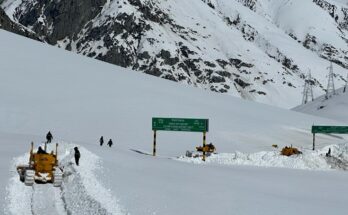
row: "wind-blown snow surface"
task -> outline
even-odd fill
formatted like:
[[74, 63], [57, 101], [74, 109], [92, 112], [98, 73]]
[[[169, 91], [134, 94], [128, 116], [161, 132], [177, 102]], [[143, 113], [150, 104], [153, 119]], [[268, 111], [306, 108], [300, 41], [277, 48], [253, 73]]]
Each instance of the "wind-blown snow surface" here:
[[[0, 182], [5, 185], [13, 174], [12, 158], [22, 156], [28, 150], [31, 139], [39, 144], [43, 139], [28, 134], [44, 135], [50, 129], [55, 138], [68, 140], [82, 146], [81, 166], [77, 168], [82, 174], [92, 160], [87, 159], [91, 153], [100, 158], [102, 171], [93, 175], [100, 184], [117, 199], [121, 209], [131, 214], [277, 214], [307, 214], [311, 213], [322, 214], [332, 213], [345, 215], [347, 208], [348, 173], [341, 171], [305, 171], [284, 169], [234, 166], [199, 166], [170, 159], [184, 154], [186, 150], [201, 144], [202, 135], [193, 133], [181, 133], [159, 132], [157, 146], [159, 156], [155, 158], [129, 150], [152, 151], [151, 116], [210, 118], [208, 141], [213, 142], [221, 153], [270, 151], [272, 144], [301, 146], [307, 148], [311, 147], [310, 127], [313, 123], [330, 124], [339, 124], [338, 122], [242, 100], [233, 97], [207, 92], [123, 69], [86, 58], [11, 34], [0, 30], [0, 48], [7, 51], [0, 52], [0, 95], [1, 103], [0, 108], [1, 172]], [[331, 136], [318, 135], [318, 147], [345, 142], [346, 140]], [[114, 140], [115, 145], [111, 148], [98, 146], [98, 140], [101, 135]], [[1, 186], [1, 205], [5, 204], [5, 187]], [[87, 176], [81, 180], [88, 180]]]
[[341, 88], [337, 90], [335, 95], [331, 95], [328, 100], [327, 98], [326, 100], [325, 95], [320, 96], [313, 101], [310, 102], [306, 104], [295, 107], [293, 110], [305, 113], [336, 120], [344, 122], [347, 124], [348, 122], [348, 113], [347, 109], [348, 105], [348, 88], [346, 92], [342, 92], [344, 88]]

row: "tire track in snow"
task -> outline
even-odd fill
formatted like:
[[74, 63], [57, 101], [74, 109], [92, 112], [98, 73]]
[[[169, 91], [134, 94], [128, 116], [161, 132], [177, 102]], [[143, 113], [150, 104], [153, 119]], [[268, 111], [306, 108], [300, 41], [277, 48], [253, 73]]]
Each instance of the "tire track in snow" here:
[[54, 215], [66, 215], [67, 213], [65, 209], [65, 205], [61, 197], [61, 191], [58, 187], [53, 187], [52, 184], [34, 184], [33, 186], [32, 199], [31, 198], [32, 214], [35, 215], [47, 214]]

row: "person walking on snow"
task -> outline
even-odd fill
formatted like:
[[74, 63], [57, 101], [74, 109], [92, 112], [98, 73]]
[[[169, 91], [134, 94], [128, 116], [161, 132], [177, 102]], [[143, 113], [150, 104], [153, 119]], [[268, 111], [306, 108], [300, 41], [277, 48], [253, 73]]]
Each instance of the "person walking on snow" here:
[[99, 143], [100, 141], [100, 146], [102, 146], [104, 142], [103, 136], [101, 136], [100, 140]]
[[74, 152], [75, 162], [78, 167], [79, 165], [80, 153], [78, 149], [78, 147], [74, 147], [75, 154]]
[[51, 142], [53, 138], [53, 137], [50, 131], [49, 131], [46, 136], [46, 141], [47, 143], [51, 143]]
[[110, 148], [113, 144], [112, 139], [110, 139], [107, 144]]

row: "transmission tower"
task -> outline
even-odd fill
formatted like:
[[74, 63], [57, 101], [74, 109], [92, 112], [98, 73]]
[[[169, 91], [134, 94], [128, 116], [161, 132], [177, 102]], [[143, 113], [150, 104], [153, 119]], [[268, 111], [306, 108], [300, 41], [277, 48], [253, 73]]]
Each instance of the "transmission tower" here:
[[328, 66], [329, 72], [328, 83], [326, 93], [326, 97], [325, 95], [326, 99], [327, 99], [333, 95], [337, 94], [336, 93], [334, 83], [334, 79], [333, 66], [331, 61], [329, 68]]
[[303, 93], [303, 97], [302, 104], [304, 104], [308, 103], [308, 101], [310, 98], [312, 102], [314, 100], [313, 93], [313, 89], [312, 85], [313, 83], [311, 75], [311, 71], [309, 70], [307, 77], [305, 79], [304, 89]]

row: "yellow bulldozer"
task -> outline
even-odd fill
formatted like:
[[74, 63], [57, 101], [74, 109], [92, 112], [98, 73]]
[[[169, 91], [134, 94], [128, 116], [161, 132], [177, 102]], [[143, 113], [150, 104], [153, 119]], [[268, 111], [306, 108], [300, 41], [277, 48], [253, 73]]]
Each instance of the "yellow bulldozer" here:
[[33, 150], [34, 145], [32, 141], [31, 146], [29, 159], [29, 163], [25, 165], [21, 165], [17, 166], [17, 172], [19, 173], [20, 179], [24, 184], [28, 186], [32, 186], [35, 182], [38, 183], [52, 183], [56, 187], [60, 187], [62, 183], [63, 178], [63, 174], [62, 170], [58, 165], [58, 144], [56, 144], [56, 148], [55, 152], [47, 153], [46, 150], [47, 148], [45, 144], [45, 150], [43, 150], [39, 146], [39, 150], [35, 152]]

